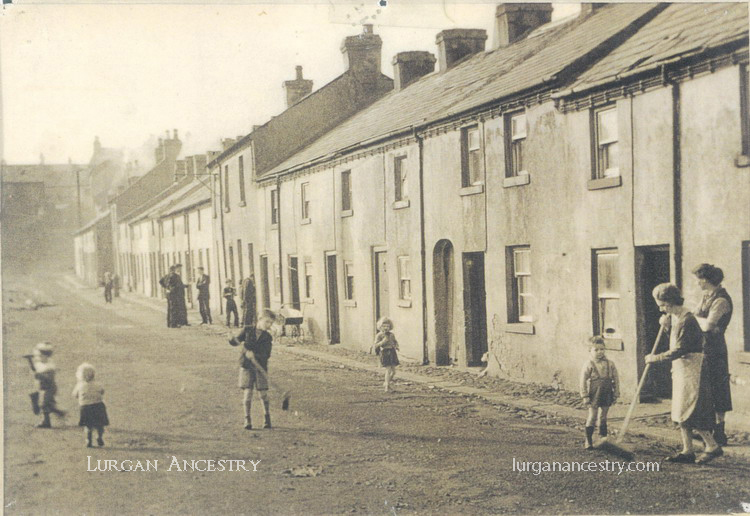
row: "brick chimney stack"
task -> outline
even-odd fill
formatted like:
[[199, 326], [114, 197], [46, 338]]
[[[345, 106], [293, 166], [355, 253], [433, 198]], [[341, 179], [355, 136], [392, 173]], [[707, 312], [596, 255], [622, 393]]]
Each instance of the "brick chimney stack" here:
[[101, 144], [98, 136], [95, 136], [94, 145], [93, 143], [94, 154], [98, 154], [101, 150]]
[[363, 32], [359, 35], [346, 37], [341, 48], [344, 57], [346, 69], [355, 75], [365, 78], [370, 78], [377, 77], [381, 72], [381, 58], [382, 40], [379, 35], [373, 34], [373, 27], [370, 23], [363, 25]]
[[400, 90], [406, 87], [420, 78], [430, 73], [434, 72], [436, 59], [432, 53], [424, 51], [410, 51], [396, 54], [392, 63], [394, 67], [394, 89]]
[[286, 90], [287, 104], [287, 108], [291, 107], [303, 98], [312, 92], [313, 85], [313, 81], [304, 79], [302, 66], [297, 65], [295, 69], [296, 71], [296, 76], [295, 80], [288, 81], [284, 81], [283, 86]]
[[484, 51], [487, 38], [486, 30], [481, 29], [450, 29], [441, 31], [437, 36], [436, 41], [438, 48], [439, 71], [443, 72], [451, 68], [458, 61], [468, 56]]
[[498, 5], [496, 9], [495, 37], [496, 47], [505, 47], [521, 39], [533, 30], [551, 21], [552, 5], [548, 3], [504, 3]]
[[581, 7], [580, 16], [587, 16], [597, 11], [601, 8], [607, 5], [606, 3], [581, 3]]

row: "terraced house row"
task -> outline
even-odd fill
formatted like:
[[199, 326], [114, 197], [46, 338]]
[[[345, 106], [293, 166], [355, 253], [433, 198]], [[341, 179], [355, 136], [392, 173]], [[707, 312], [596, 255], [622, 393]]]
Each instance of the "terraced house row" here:
[[[496, 12], [495, 48], [487, 48], [487, 33], [473, 29], [444, 30], [436, 36], [437, 54], [407, 51], [393, 56], [393, 81], [381, 69], [381, 39], [369, 25], [341, 45], [347, 69], [340, 77], [314, 92], [298, 67], [296, 79], [285, 83], [289, 104], [285, 112], [240, 138], [225, 141], [223, 151], [211, 154], [190, 183], [202, 180], [213, 231], [199, 245], [210, 260], [215, 298], [221, 282], [254, 275], [259, 306], [302, 310], [307, 332], [317, 339], [367, 351], [379, 316], [393, 318], [404, 358], [441, 365], [479, 365], [486, 352], [491, 374], [574, 389], [589, 335], [603, 334], [626, 390], [633, 388], [658, 328], [658, 311], [650, 296], [654, 285], [669, 280], [683, 287], [689, 305], [702, 298], [690, 270], [702, 261], [717, 264], [724, 272], [736, 313], [726, 333], [737, 413], [750, 412], [750, 111], [748, 107], [748, 13], [746, 4], [638, 4], [584, 4], [579, 15], [550, 22], [550, 4], [500, 4]], [[649, 386], [651, 395], [670, 397], [669, 369], [660, 369]]]

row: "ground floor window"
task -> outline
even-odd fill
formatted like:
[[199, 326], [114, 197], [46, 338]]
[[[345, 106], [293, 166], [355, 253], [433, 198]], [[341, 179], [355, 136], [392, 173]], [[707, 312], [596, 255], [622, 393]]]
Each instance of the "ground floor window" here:
[[354, 274], [353, 265], [351, 261], [345, 261], [344, 264], [345, 286], [345, 299], [350, 300], [354, 300]]
[[514, 246], [507, 248], [506, 254], [507, 258], [508, 293], [507, 291], [508, 303], [508, 323], [533, 322], [532, 309], [531, 275], [530, 258], [530, 246]]
[[400, 300], [411, 300], [411, 285], [410, 262], [410, 256], [398, 256], [399, 296]]
[[593, 269], [592, 273], [594, 300], [593, 325], [595, 334], [601, 335], [608, 338], [621, 338], [620, 310], [619, 263], [618, 249], [603, 249], [593, 251]]

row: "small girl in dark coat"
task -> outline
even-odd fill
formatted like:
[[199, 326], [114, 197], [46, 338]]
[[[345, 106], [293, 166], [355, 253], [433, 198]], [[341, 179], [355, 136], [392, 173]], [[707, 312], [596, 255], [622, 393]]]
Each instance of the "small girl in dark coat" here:
[[393, 323], [389, 318], [383, 317], [377, 323], [378, 332], [375, 339], [374, 348], [375, 352], [380, 355], [381, 365], [386, 368], [384, 386], [385, 393], [390, 390], [390, 381], [395, 377], [395, 367], [400, 364], [397, 353], [399, 348], [397, 340], [392, 332], [393, 328]]
[[617, 369], [614, 363], [605, 357], [605, 341], [600, 335], [589, 338], [590, 348], [590, 359], [584, 363], [581, 373], [580, 382], [580, 392], [582, 399], [588, 404], [588, 413], [585, 430], [585, 449], [593, 449], [592, 439], [598, 412], [599, 430], [600, 436], [604, 437], [608, 436], [607, 419], [608, 408], [614, 404], [619, 396], [619, 381]]
[[80, 413], [79, 426], [86, 426], [87, 447], [92, 447], [92, 435], [93, 429], [97, 429], [97, 443], [99, 447], [104, 446], [103, 436], [104, 430], [104, 426], [108, 426], [109, 422], [105, 405], [103, 401], [104, 390], [98, 383], [94, 381], [95, 373], [94, 367], [88, 363], [82, 363], [78, 368], [76, 373], [77, 383], [73, 390], [72, 394], [78, 401], [80, 408]]

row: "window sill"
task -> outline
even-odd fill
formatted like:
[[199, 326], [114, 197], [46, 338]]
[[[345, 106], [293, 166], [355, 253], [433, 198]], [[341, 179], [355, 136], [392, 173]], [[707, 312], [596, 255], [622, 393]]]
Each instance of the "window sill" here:
[[309, 218], [303, 218], [300, 223], [302, 225], [306, 225], [311, 224], [311, 219]]
[[349, 217], [353, 216], [353, 210], [349, 209], [351, 210], [342, 210], [341, 212], [341, 216], [342, 218]]
[[346, 307], [356, 307], [357, 305], [356, 300], [343, 300], [342, 305]]
[[310, 304], [310, 305], [314, 304], [314, 298], [305, 298], [304, 300], [303, 298], [303, 303], [306, 304]]
[[735, 166], [739, 168], [743, 168], [750, 167], [750, 156], [740, 153], [735, 158], [734, 163], [735, 161]]
[[407, 308], [411, 308], [412, 306], [412, 300], [408, 300], [400, 299], [398, 301], [398, 306], [400, 307]]
[[738, 362], [741, 364], [750, 365], [750, 351], [741, 351], [736, 353], [736, 357]]
[[228, 207], [224, 207], [223, 209], [224, 213], [228, 213], [230, 212], [230, 208]]
[[588, 190], [596, 190], [617, 187], [621, 186], [622, 182], [621, 180], [621, 176], [617, 176], [613, 177], [608, 177], [602, 178], [592, 179], [588, 181]]
[[517, 323], [508, 323], [505, 329], [506, 333], [510, 333], [527, 334], [531, 335], [535, 334], [535, 328], [533, 323], [525, 322], [519, 322]]
[[624, 343], [622, 339], [618, 338], [608, 338], [604, 337], [605, 347], [606, 350], [617, 351], [624, 351]]
[[508, 177], [504, 178], [503, 183], [503, 187], [506, 188], [519, 186], [526, 185], [530, 183], [530, 176], [527, 172], [516, 176]]
[[466, 196], [480, 194], [484, 192], [484, 184], [478, 184], [476, 185], [466, 186], [461, 188], [460, 193], [461, 196]]
[[242, 202], [239, 202], [238, 206], [241, 207], [246, 207], [246, 202], [244, 201], [240, 201]]
[[406, 199], [401, 199], [403, 200], [395, 201], [392, 205], [393, 209], [395, 210], [407, 208], [410, 206], [410, 200]]
[[277, 230], [278, 228], [278, 223], [273, 223], [270, 225], [270, 229], [273, 230]]

